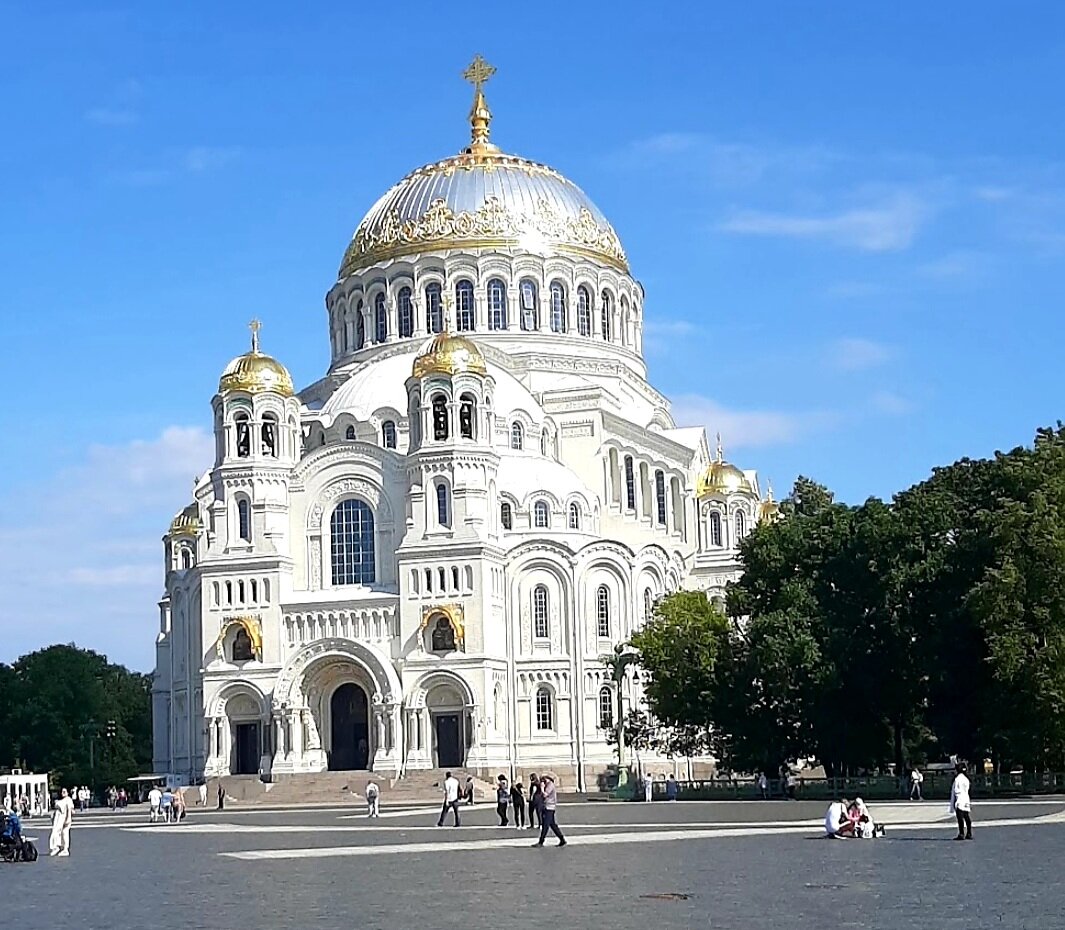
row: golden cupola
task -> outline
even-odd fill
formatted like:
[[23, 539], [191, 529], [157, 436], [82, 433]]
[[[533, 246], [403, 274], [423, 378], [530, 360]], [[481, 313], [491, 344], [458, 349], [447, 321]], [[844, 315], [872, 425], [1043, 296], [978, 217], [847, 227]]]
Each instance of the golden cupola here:
[[173, 537], [184, 536], [195, 537], [200, 533], [202, 526], [197, 505], [193, 503], [186, 507], [175, 516], [170, 524], [169, 535]]
[[412, 377], [419, 378], [432, 373], [452, 376], [460, 373], [469, 372], [483, 376], [487, 375], [487, 367], [483, 354], [473, 341], [461, 335], [444, 330], [430, 340], [415, 359], [413, 364]]
[[273, 393], [286, 397], [293, 397], [294, 389], [292, 379], [287, 369], [276, 359], [260, 352], [258, 335], [261, 325], [256, 319], [249, 325], [252, 332], [250, 351], [232, 360], [223, 371], [219, 384], [219, 393], [235, 392], [245, 392], [250, 394]]
[[707, 496], [718, 495], [745, 494], [754, 496], [755, 492], [749, 480], [741, 469], [724, 460], [721, 438], [718, 434], [716, 456], [699, 480], [697, 487], [697, 496], [701, 498]]
[[759, 503], [758, 516], [759, 522], [774, 522], [783, 516], [779, 505], [774, 499], [771, 483], [767, 488], [767, 498]]

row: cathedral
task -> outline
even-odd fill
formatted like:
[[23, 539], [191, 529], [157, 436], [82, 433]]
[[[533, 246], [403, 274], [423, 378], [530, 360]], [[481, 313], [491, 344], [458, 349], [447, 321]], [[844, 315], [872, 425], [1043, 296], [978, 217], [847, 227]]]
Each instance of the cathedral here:
[[650, 617], [657, 599], [681, 588], [698, 589], [715, 601], [738, 572], [737, 543], [754, 524], [777, 513], [771, 494], [762, 495], [756, 475], [725, 461], [719, 440], [712, 452], [702, 426], [677, 426], [667, 399], [648, 382], [643, 352], [645, 298], [614, 227], [578, 186], [548, 166], [506, 153], [491, 141], [484, 83], [494, 70], [478, 56], [464, 75], [474, 85], [470, 142], [461, 152], [415, 169], [379, 198], [355, 229], [325, 300], [331, 363], [323, 378], [297, 392], [282, 362], [265, 353], [254, 321], [250, 349], [225, 367], [212, 402], [216, 458], [165, 535], [165, 576], [153, 683], [154, 770], [184, 781], [227, 774], [278, 776], [334, 770], [369, 770], [391, 779], [418, 770], [453, 767], [489, 774], [553, 770], [568, 790], [594, 789], [617, 756], [607, 739], [619, 719], [644, 701], [638, 670], [630, 666], [616, 682], [604, 662]]

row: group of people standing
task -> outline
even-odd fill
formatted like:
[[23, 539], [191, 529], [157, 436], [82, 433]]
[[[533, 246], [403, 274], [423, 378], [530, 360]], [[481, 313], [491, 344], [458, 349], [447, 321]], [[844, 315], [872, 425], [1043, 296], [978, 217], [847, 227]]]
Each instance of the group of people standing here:
[[[540, 830], [540, 836], [536, 846], [543, 846], [549, 831], [558, 839], [558, 846], [565, 846], [567, 842], [557, 823], [557, 791], [554, 776], [550, 774], [538, 775], [534, 773], [529, 776], [528, 793], [526, 797], [524, 784], [516, 779], [512, 785], [504, 774], [497, 776], [495, 792], [499, 826], [510, 827], [509, 812], [513, 809], [514, 827], [518, 829], [532, 829], [537, 825]], [[447, 772], [442, 786], [443, 802], [437, 826], [443, 827], [449, 810], [453, 816], [453, 827], [462, 826], [458, 807], [463, 799], [471, 806], [474, 802], [472, 777], [467, 777], [465, 790], [451, 772]]]
[[178, 823], [186, 817], [186, 806], [183, 794], [180, 790], [173, 791], [168, 787], [162, 790], [157, 786], [153, 786], [148, 795], [149, 807], [149, 819], [151, 823]]

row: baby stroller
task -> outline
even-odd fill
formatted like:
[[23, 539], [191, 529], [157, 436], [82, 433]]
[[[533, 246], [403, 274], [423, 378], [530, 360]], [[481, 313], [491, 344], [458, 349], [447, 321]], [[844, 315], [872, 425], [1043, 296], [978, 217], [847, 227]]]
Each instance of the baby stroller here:
[[3, 814], [3, 825], [0, 831], [0, 860], [7, 862], [34, 862], [38, 857], [38, 853], [34, 844], [30, 841], [23, 838], [21, 832], [21, 823], [17, 813]]

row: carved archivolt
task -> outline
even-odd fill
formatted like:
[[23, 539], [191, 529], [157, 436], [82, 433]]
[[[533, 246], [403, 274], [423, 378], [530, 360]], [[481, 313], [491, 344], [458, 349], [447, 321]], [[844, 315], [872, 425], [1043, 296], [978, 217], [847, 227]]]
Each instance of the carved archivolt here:
[[341, 658], [348, 659], [360, 666], [368, 673], [375, 686], [375, 703], [394, 704], [401, 698], [402, 688], [397, 673], [389, 661], [368, 645], [354, 641], [331, 638], [315, 642], [298, 651], [283, 668], [274, 687], [273, 702], [275, 710], [279, 710], [301, 694], [303, 682], [312, 665], [318, 661], [330, 658]]
[[359, 478], [346, 478], [332, 483], [320, 492], [308, 515], [307, 526], [308, 532], [315, 533], [321, 532], [323, 518], [326, 509], [342, 496], [355, 495], [363, 498], [377, 514], [382, 500], [380, 488], [365, 479]]

